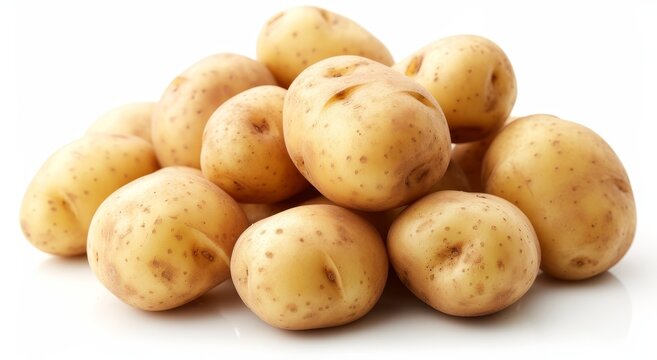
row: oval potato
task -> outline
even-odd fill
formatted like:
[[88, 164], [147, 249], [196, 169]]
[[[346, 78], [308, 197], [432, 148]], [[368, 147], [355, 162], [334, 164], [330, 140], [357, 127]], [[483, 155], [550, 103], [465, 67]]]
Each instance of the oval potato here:
[[543, 255], [542, 270], [557, 278], [571, 280], [586, 279], [606, 271], [622, 258], [632, 243], [636, 228], [636, 207], [629, 179], [620, 160], [608, 144], [597, 134], [584, 126], [549, 115], [533, 115], [516, 120], [499, 133], [490, 146], [485, 156], [482, 173], [486, 192], [500, 196], [514, 203], [529, 217], [537, 232]]

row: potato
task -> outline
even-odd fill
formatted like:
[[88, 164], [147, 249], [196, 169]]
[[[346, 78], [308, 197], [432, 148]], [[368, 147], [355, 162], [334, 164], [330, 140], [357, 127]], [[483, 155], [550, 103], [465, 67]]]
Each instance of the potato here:
[[240, 236], [235, 246], [231, 263], [231, 276], [237, 292], [246, 305], [262, 320], [275, 327], [295, 330], [321, 328], [345, 324], [356, 320], [365, 315], [376, 303], [382, 292], [387, 279], [388, 263], [383, 242], [374, 228], [364, 220], [346, 209], [330, 205], [306, 205], [290, 209], [253, 224]]
[[247, 57], [235, 54], [223, 53], [206, 57], [190, 67], [172, 81], [155, 107], [152, 120], [152, 138], [157, 156], [162, 166], [181, 165], [200, 168], [200, 155], [203, 130], [210, 116], [224, 101], [244, 90], [260, 85], [275, 85], [275, 79], [264, 65]]
[[287, 88], [292, 82], [306, 67], [326, 58], [339, 55], [357, 55], [369, 58], [389, 66], [395, 62], [386, 47], [369, 32], [353, 21], [343, 16], [315, 7], [306, 6], [292, 8], [278, 14], [271, 18], [262, 29], [257, 41], [257, 59], [266, 65], [271, 71], [280, 85]]
[[87, 134], [100, 133], [130, 135], [137, 136], [149, 142], [152, 142], [151, 135], [151, 120], [155, 102], [140, 102], [122, 105], [112, 109], [99, 117], [87, 130]]
[[239, 202], [254, 203], [269, 203], [281, 201], [305, 189], [309, 184], [298, 171], [288, 155], [283, 138], [282, 111], [286, 90], [276, 86], [259, 86], [247, 90], [226, 101], [213, 113], [205, 127], [201, 152], [201, 168], [205, 176], [220, 187]]
[[158, 164], [151, 144], [140, 138], [132, 136], [101, 134], [90, 134], [63, 147], [54, 153], [41, 167], [29, 185], [23, 198], [20, 213], [20, 222], [22, 230], [27, 239], [38, 249], [51, 254], [63, 256], [71, 256], [84, 254], [86, 249], [87, 234], [92, 217], [101, 202], [115, 190], [134, 179], [158, 170]]
[[449, 162], [451, 147], [447, 125], [437, 102], [425, 89], [410, 79], [377, 62], [362, 57], [345, 55], [323, 60], [307, 68], [291, 85], [286, 95], [283, 113], [284, 140], [291, 158], [302, 174], [325, 196], [339, 205], [367, 211], [382, 211], [403, 205], [425, 194], [444, 174]]
[[636, 227], [636, 211], [632, 188], [622, 163], [607, 143], [593, 131], [581, 125], [549, 115], [534, 115], [518, 119], [506, 127], [495, 139], [485, 155], [482, 174], [487, 192], [500, 196], [514, 203], [529, 217], [537, 232], [543, 255], [542, 270], [557, 278], [571, 280], [586, 279], [606, 271], [622, 258], [632, 243]]
[[453, 161], [450, 161], [446, 170], [442, 178], [432, 186], [430, 188], [428, 192], [429, 193], [446, 190], [469, 191], [471, 190], [468, 179], [466, 175], [459, 165]]
[[170, 167], [134, 181], [119, 189], [103, 202], [94, 216], [89, 232], [87, 256], [92, 270], [103, 285], [124, 302], [140, 309], [155, 311], [178, 307], [200, 296], [218, 284], [229, 278], [230, 256], [236, 239], [248, 224], [246, 217], [236, 202], [222, 190], [202, 176], [200, 171], [188, 168]]
[[492, 195], [451, 191], [441, 191], [425, 196], [407, 208], [392, 224], [387, 242], [390, 261], [401, 280], [418, 298], [439, 311], [455, 316], [475, 316], [489, 314], [503, 309], [516, 301], [527, 292], [538, 274], [540, 261], [540, 249], [536, 235], [529, 220], [520, 210], [505, 200]]
[[[455, 145], [452, 151], [452, 155], [450, 164], [454, 163], [458, 165], [467, 179], [468, 184], [471, 190], [477, 192], [484, 192], [484, 186], [481, 179], [481, 173], [484, 156], [489, 146], [492, 141], [502, 128], [495, 131], [482, 140], [458, 144]], [[519, 117], [511, 116], [504, 122], [504, 127]]]
[[480, 140], [500, 127], [508, 117], [516, 100], [517, 91], [514, 71], [509, 60], [503, 50], [489, 39], [472, 35], [457, 35], [441, 39], [424, 47], [392, 67], [412, 78], [428, 89], [438, 102], [445, 114], [449, 126], [452, 142], [459, 143]]

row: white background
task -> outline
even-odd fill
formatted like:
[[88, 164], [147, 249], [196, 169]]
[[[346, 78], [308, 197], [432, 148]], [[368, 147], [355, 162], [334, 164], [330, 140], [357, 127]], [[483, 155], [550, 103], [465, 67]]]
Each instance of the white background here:
[[519, 92], [513, 114], [550, 113], [585, 124], [603, 136], [622, 158], [633, 184], [640, 219], [634, 244], [623, 261], [609, 272], [587, 282], [563, 283], [541, 276], [524, 299], [497, 315], [474, 319], [451, 318], [436, 312], [419, 302], [397, 284], [391, 287], [368, 316], [348, 326], [320, 331], [290, 332], [274, 329], [259, 320], [244, 307], [229, 283], [180, 309], [161, 313], [148, 313], [125, 306], [100, 285], [87, 267], [86, 258], [60, 259], [40, 253], [23, 238], [18, 225], [18, 208], [26, 185], [45, 159], [57, 148], [77, 138], [98, 115], [117, 105], [134, 101], [157, 100], [171, 79], [197, 60], [216, 52], [235, 52], [255, 57], [255, 42], [261, 26], [278, 11], [301, 2], [205, 1], [148, 2], [127, 1], [95, 2], [55, 1], [3, 1], [0, 7], [0, 135], [2, 163], [2, 209], [0, 355], [1, 359], [26, 358], [32, 355], [73, 358], [163, 357], [224, 358], [252, 353], [270, 357], [322, 358], [358, 353], [368, 359], [421, 356], [435, 358], [581, 357], [615, 358], [629, 355], [655, 356], [657, 313], [657, 205], [654, 126], [656, 120], [657, 14], [647, 2], [571, 2], [439, 1], [359, 2], [354, 0], [311, 2], [354, 19], [385, 42], [397, 61], [429, 42], [456, 33], [475, 33], [491, 38], [505, 50], [515, 68]]

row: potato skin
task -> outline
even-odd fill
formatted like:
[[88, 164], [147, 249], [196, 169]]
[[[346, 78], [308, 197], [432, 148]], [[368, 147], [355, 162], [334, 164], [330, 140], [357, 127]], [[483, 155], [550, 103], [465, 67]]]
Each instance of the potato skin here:
[[241, 55], [226, 53], [222, 53], [209, 56], [195, 63], [172, 81], [155, 107], [152, 120], [152, 139], [158, 159], [163, 166], [179, 165], [200, 168], [200, 155], [203, 130], [210, 116], [224, 101], [244, 90], [260, 85], [276, 85], [275, 80], [267, 68], [259, 62]]
[[40, 250], [54, 255], [67, 256], [83, 255], [86, 251], [87, 233], [93, 214], [104, 199], [121, 186], [137, 178], [156, 171], [159, 167], [151, 144], [144, 140], [135, 136], [100, 134], [90, 134], [63, 147], [50, 156], [35, 175], [28, 187], [23, 198], [20, 211], [20, 220], [22, 231], [31, 244]]
[[304, 6], [289, 9], [272, 17], [261, 30], [257, 43], [257, 59], [266, 65], [271, 71], [280, 85], [287, 88], [298, 75], [307, 67], [319, 61], [333, 56], [344, 55], [359, 55], [376, 61], [389, 66], [395, 62], [384, 44], [355, 22], [343, 16], [317, 7]]
[[392, 67], [412, 78], [425, 87], [435, 97], [445, 114], [450, 130], [452, 142], [459, 143], [480, 140], [500, 127], [510, 114], [516, 99], [517, 91], [515, 75], [509, 59], [500, 47], [490, 40], [479, 36], [469, 35], [456, 35], [441, 39], [427, 45]]
[[383, 242], [374, 228], [363, 219], [343, 208], [331, 205], [304, 205], [287, 210], [251, 225], [240, 237], [236, 243], [231, 261], [231, 275], [237, 292], [247, 306], [262, 320], [275, 327], [294, 330], [322, 328], [341, 325], [354, 321], [363, 316], [374, 306], [381, 294], [387, 279], [388, 263]]
[[381, 211], [403, 205], [425, 194], [444, 174], [449, 162], [450, 150], [449, 132], [441, 110], [434, 98], [420, 85], [387, 67], [371, 60], [356, 56], [338, 56], [318, 62], [305, 70], [291, 85], [286, 96], [283, 113], [284, 138], [289, 155], [301, 173], [325, 196], [339, 205], [366, 211]]
[[636, 227], [636, 209], [632, 190], [628, 177], [620, 160], [607, 143], [593, 131], [581, 125], [549, 115], [532, 115], [515, 121], [498, 134], [485, 155], [483, 169], [486, 192], [501, 196], [517, 205], [529, 218], [536, 229], [543, 253], [542, 270], [559, 279], [576, 280], [589, 278], [609, 269], [623, 257], [632, 243]]
[[151, 123], [152, 115], [155, 104], [154, 102], [139, 102], [137, 103], [131, 103], [119, 106], [108, 111], [95, 120], [87, 130], [86, 134], [99, 133], [128, 135], [138, 136], [152, 144], [151, 131]]
[[280, 87], [267, 85], [248, 89], [223, 103], [212, 115], [205, 127], [201, 152], [201, 168], [205, 176], [220, 187], [239, 202], [254, 203], [272, 203], [286, 199], [304, 190], [309, 184], [298, 171], [288, 155], [283, 138], [282, 111], [286, 90]]
[[137, 308], [152, 311], [165, 310], [180, 306], [200, 296], [218, 284], [229, 278], [229, 266], [232, 249], [238, 236], [248, 225], [246, 217], [236, 202], [222, 190], [202, 176], [199, 170], [189, 168], [169, 167], [134, 181], [118, 190], [103, 202], [94, 216], [89, 233], [87, 256], [92, 270], [103, 285], [121, 300]]
[[451, 315], [462, 316], [476, 316], [488, 314], [501, 310], [518, 300], [532, 285], [538, 273], [541, 255], [538, 240], [530, 222], [520, 210], [507, 201], [489, 194], [469, 193], [454, 191], [442, 191], [427, 195], [410, 206], [394, 220], [389, 232], [387, 242], [390, 261], [402, 282], [420, 299], [437, 310]]

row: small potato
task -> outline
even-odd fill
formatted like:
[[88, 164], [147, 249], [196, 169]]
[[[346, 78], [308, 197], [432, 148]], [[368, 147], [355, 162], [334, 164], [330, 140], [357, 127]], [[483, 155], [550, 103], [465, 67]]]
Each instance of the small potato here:
[[283, 113], [284, 140], [291, 158], [301, 173], [325, 196], [341, 206], [368, 211], [382, 211], [403, 205], [425, 194], [444, 174], [449, 162], [451, 146], [446, 122], [437, 102], [425, 89], [410, 79], [377, 62], [357, 56], [338, 56], [318, 62], [303, 71], [290, 87], [286, 95]]
[[538, 274], [540, 261], [540, 247], [535, 233], [530, 222], [522, 212], [506, 200], [491, 195], [453, 191], [442, 191], [428, 195], [411, 205], [393, 222], [388, 237], [388, 251], [392, 265], [403, 283], [420, 299], [437, 310], [451, 315], [464, 316], [478, 316], [496, 312], [512, 304], [528, 291]]
[[375, 37], [355, 22], [345, 17], [320, 8], [306, 6], [289, 9], [276, 15], [270, 19], [261, 31], [257, 43], [257, 59], [266, 65], [271, 71], [280, 85], [287, 88], [298, 75], [307, 67], [323, 59], [340, 55], [359, 55], [379, 62], [388, 66], [392, 65], [394, 61], [388, 49]]
[[287, 210], [251, 225], [240, 237], [235, 246], [231, 263], [231, 275], [237, 292], [247, 306], [262, 320], [275, 327], [296, 330], [321, 328], [342, 325], [356, 320], [365, 315], [378, 300], [386, 283], [388, 264], [383, 242], [374, 228], [363, 219], [346, 209], [331, 205], [304, 205]]
[[276, 86], [259, 86], [247, 90], [226, 101], [213, 113], [205, 127], [201, 152], [201, 168], [205, 176], [220, 187], [239, 202], [254, 203], [271, 203], [281, 201], [305, 189], [309, 184], [294, 166], [287, 152], [283, 138], [282, 117], [283, 106], [286, 90]]
[[203, 130], [210, 116], [224, 101], [244, 90], [260, 85], [275, 85], [275, 80], [266, 67], [260, 63], [247, 57], [235, 54], [222, 53], [206, 57], [190, 67], [172, 81], [155, 107], [152, 120], [152, 138], [157, 156], [162, 166], [181, 165], [200, 168], [200, 156]]
[[151, 144], [136, 136], [100, 134], [90, 134], [61, 148], [48, 159], [33, 178], [24, 196], [20, 211], [20, 221], [22, 230], [27, 239], [38, 249], [54, 255], [71, 256], [84, 254], [86, 249], [87, 234], [93, 214], [104, 199], [120, 187], [137, 178], [156, 171], [159, 167]]
[[636, 207], [630, 182], [621, 161], [607, 143], [593, 131], [581, 125], [549, 115], [533, 115], [515, 120], [496, 136], [485, 155], [482, 171], [486, 192], [500, 196], [514, 203], [529, 217], [537, 232], [543, 255], [542, 270], [557, 278], [569, 280], [586, 279], [606, 271], [618, 262], [628, 250], [633, 240], [636, 228]]
[[151, 135], [151, 120], [155, 102], [140, 102], [138, 103], [132, 103], [116, 107], [107, 112], [98, 118], [87, 130], [86, 134], [101, 133], [112, 134], [131, 135], [140, 137], [149, 142], [152, 142]]
[[[477, 192], [484, 192], [484, 185], [481, 178], [481, 173], [484, 156], [490, 144], [496, 136], [503, 128], [495, 131], [482, 140], [458, 144], [454, 145], [450, 164], [454, 163], [462, 170], [472, 191]], [[505, 122], [504, 127], [519, 117], [510, 116]]]
[[424, 47], [392, 67], [412, 78], [425, 87], [435, 98], [444, 112], [449, 126], [452, 142], [459, 143], [480, 140], [500, 127], [510, 114], [516, 99], [517, 92], [515, 75], [510, 62], [503, 50], [489, 39], [472, 35], [458, 35], [441, 39]]
[[140, 309], [153, 311], [169, 309], [180, 306], [200, 296], [229, 277], [230, 256], [236, 239], [248, 224], [246, 217], [237, 203], [218, 187], [203, 177], [200, 171], [191, 168], [169, 167], [134, 181], [119, 189], [104, 201], [94, 216], [89, 233], [87, 256], [92, 270], [103, 285], [124, 302]]

